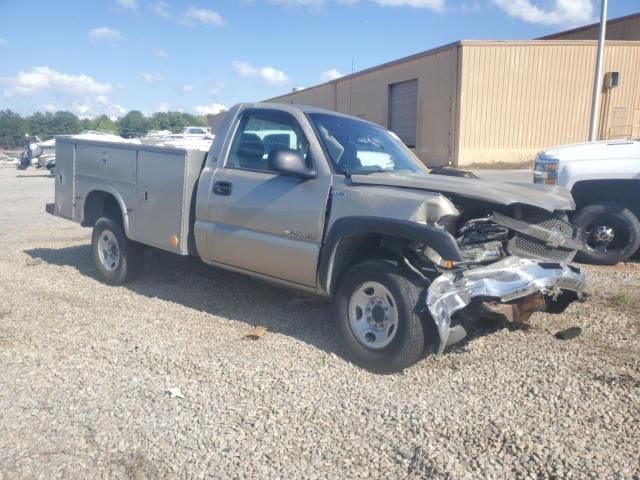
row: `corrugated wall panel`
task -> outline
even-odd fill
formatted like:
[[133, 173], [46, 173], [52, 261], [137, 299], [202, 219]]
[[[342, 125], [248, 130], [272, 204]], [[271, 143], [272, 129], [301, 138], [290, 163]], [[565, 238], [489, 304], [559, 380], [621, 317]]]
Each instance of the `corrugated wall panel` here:
[[428, 165], [442, 165], [455, 160], [455, 114], [457, 95], [458, 48], [454, 46], [435, 53], [338, 81], [337, 102], [339, 112], [361, 117], [384, 126], [388, 126], [388, 117], [389, 85], [414, 79], [418, 80], [418, 123], [416, 153]]
[[295, 103], [301, 105], [309, 105], [330, 110], [334, 110], [336, 107], [336, 99], [335, 95], [336, 89], [335, 81], [310, 88], [301, 90], [269, 100], [270, 102], [277, 103]]
[[[607, 32], [606, 36], [607, 40], [628, 41], [640, 41], [640, 15], [633, 15], [625, 18], [609, 20], [607, 24]], [[590, 25], [590, 26], [550, 35], [542, 38], [552, 40], [597, 40], [599, 36], [599, 24]]]
[[[558, 144], [583, 141], [587, 138], [595, 57], [595, 42], [567, 42], [534, 41], [530, 42], [465, 42], [462, 47], [461, 104], [460, 109], [459, 164], [481, 162], [530, 160], [539, 149]], [[632, 126], [633, 109], [640, 106], [640, 44], [626, 42], [607, 44], [604, 71], [620, 71], [622, 84], [603, 96], [603, 121], [602, 136], [606, 135], [608, 121], [605, 113], [615, 106], [628, 105], [625, 124]]]

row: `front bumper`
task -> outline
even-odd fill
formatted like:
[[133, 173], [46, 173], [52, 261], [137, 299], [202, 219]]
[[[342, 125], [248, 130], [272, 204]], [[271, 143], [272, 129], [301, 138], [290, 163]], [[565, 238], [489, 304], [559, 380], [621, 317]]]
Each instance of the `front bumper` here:
[[506, 304], [515, 302], [536, 296], [542, 296], [549, 311], [559, 313], [574, 300], [583, 298], [586, 284], [585, 275], [578, 268], [561, 263], [550, 263], [511, 256], [489, 265], [456, 273], [452, 272], [443, 274], [432, 282], [427, 291], [426, 298], [426, 306], [437, 327], [440, 338], [438, 353], [442, 353], [445, 347], [457, 342], [467, 336], [463, 326], [451, 326], [453, 315], [465, 308], [475, 301], [495, 301]]

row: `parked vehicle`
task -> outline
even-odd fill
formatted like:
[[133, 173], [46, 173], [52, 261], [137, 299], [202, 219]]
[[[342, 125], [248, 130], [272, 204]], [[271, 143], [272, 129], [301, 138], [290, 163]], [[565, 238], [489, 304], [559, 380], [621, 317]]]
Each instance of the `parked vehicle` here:
[[337, 331], [350, 356], [357, 364], [376, 372], [397, 372], [415, 363], [431, 349], [438, 353], [466, 336], [465, 319], [483, 314], [514, 322], [524, 321], [535, 311], [561, 312], [572, 302], [581, 298], [586, 279], [580, 270], [568, 264], [581, 246], [565, 216], [574, 206], [568, 191], [558, 187], [515, 185], [444, 175], [433, 175], [394, 134], [373, 123], [310, 107], [270, 104], [240, 104], [228, 111], [208, 153], [190, 149], [100, 142], [60, 137], [57, 143], [58, 168], [54, 203], [47, 206], [49, 212], [93, 228], [92, 249], [97, 269], [108, 284], [120, 284], [133, 280], [142, 268], [144, 246], [151, 246], [182, 255], [196, 255], [207, 263], [334, 300]]
[[51, 171], [55, 168], [55, 153], [51, 148], [51, 141], [42, 142], [38, 136], [31, 137], [27, 134], [23, 143], [23, 149], [21, 154], [19, 163], [17, 165], [17, 169], [24, 170], [31, 166], [38, 168], [44, 168]]
[[171, 134], [166, 137], [170, 138], [197, 138], [212, 139], [213, 137], [210, 127], [187, 126], [183, 130], [183, 131], [177, 134]]
[[617, 140], [560, 146], [543, 151], [537, 157], [534, 168], [534, 182], [561, 186], [570, 190], [576, 203], [576, 210], [571, 216], [572, 223], [581, 230], [586, 248], [578, 253], [577, 260], [594, 264], [612, 264], [629, 259], [640, 247], [640, 141]]

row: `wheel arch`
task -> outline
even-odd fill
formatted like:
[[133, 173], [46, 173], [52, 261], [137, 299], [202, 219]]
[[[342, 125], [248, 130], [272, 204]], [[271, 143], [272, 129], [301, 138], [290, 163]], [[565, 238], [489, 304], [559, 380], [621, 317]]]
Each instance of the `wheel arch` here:
[[90, 190], [85, 197], [82, 213], [83, 214], [81, 224], [84, 226], [93, 226], [100, 217], [106, 216], [115, 217], [114, 220], [118, 221], [126, 236], [130, 239], [130, 221], [127, 208], [123, 198], [116, 190], [106, 186]]
[[335, 294], [340, 277], [352, 266], [362, 261], [373, 258], [398, 257], [392, 251], [384, 247], [383, 240], [396, 239], [409, 242], [415, 240], [428, 244], [443, 258], [461, 262], [462, 257], [456, 242], [452, 235], [446, 231], [433, 226], [407, 221], [377, 217], [343, 217], [335, 222], [331, 227], [327, 235], [319, 258], [318, 273], [318, 285], [321, 292], [331, 297]]
[[582, 180], [577, 182], [572, 186], [571, 193], [576, 204], [576, 211], [588, 205], [607, 202], [616, 203], [627, 208], [633, 212], [636, 216], [640, 216], [640, 201], [637, 196], [637, 192], [640, 191], [640, 179], [604, 179], [600, 180]]

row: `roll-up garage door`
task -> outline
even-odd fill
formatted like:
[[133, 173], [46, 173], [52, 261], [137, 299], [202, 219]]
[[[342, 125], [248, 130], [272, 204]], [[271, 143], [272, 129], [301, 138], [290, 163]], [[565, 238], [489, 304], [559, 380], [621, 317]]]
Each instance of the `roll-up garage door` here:
[[412, 80], [390, 85], [389, 92], [389, 126], [392, 131], [396, 133], [405, 144], [411, 147], [416, 147], [417, 113], [417, 80]]

